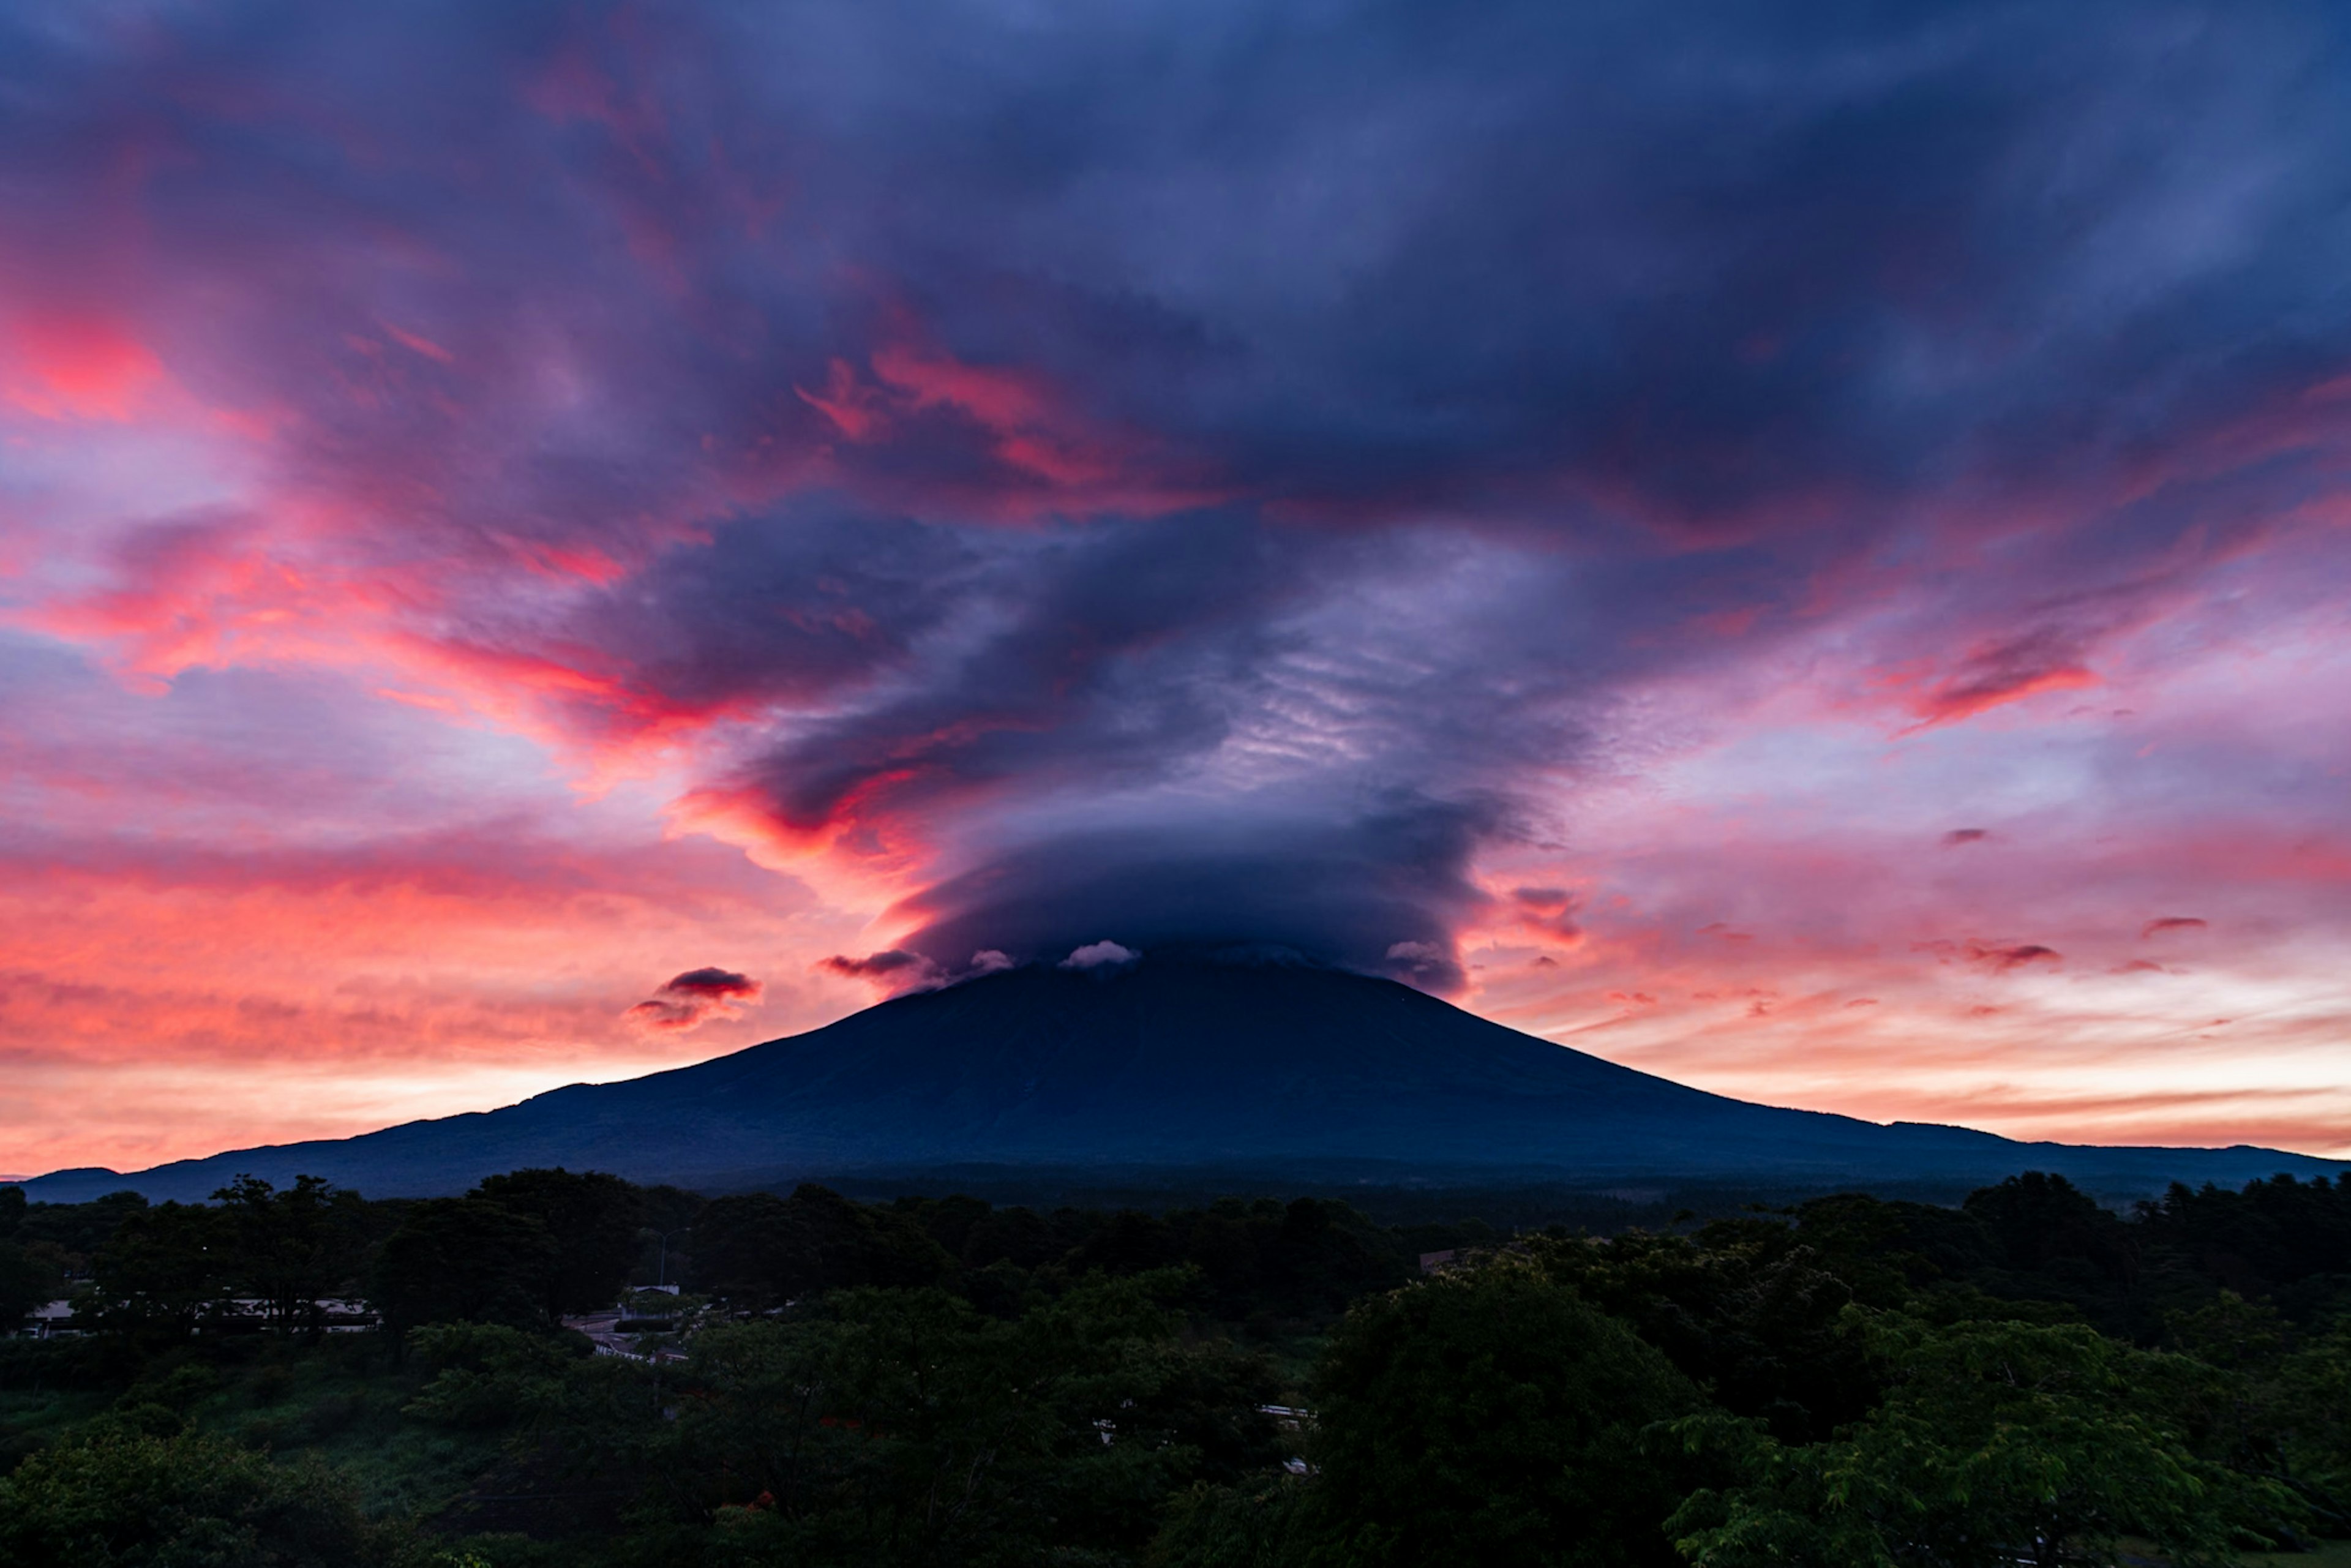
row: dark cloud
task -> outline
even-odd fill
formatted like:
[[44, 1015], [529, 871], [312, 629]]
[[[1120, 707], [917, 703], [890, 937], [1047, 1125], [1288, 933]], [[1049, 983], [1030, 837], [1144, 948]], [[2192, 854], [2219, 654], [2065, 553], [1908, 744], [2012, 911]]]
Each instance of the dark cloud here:
[[1055, 538], [1040, 545], [999, 549], [994, 570], [972, 583], [962, 605], [973, 634], [935, 668], [872, 702], [807, 727], [751, 767], [743, 779], [791, 829], [806, 831], [842, 821], [883, 831], [1013, 785], [1031, 790], [1081, 782], [1092, 789], [1161, 781], [1225, 743], [1264, 698], [1281, 634], [1270, 623], [1284, 603], [1304, 600], [1318, 582], [1311, 556], [1301, 545], [1236, 517], [1201, 516]]
[[681, 973], [662, 987], [664, 993], [710, 999], [756, 998], [762, 990], [759, 983], [740, 973], [713, 967], [707, 967]]
[[665, 983], [653, 997], [631, 1008], [626, 1016], [641, 1028], [659, 1032], [688, 1031], [714, 1019], [737, 1017], [743, 1005], [758, 1001], [764, 991], [761, 983], [744, 974], [715, 967], [705, 967], [681, 973]]
[[1007, 855], [927, 890], [906, 912], [929, 917], [905, 945], [946, 968], [956, 967], [977, 948], [996, 949], [1018, 961], [1059, 960], [1080, 947], [1105, 941], [1146, 953], [1275, 946], [1310, 960], [1410, 978], [1437, 990], [1456, 990], [1464, 982], [1452, 932], [1483, 897], [1466, 877], [1468, 856], [1491, 821], [1475, 808], [1404, 800], [1345, 822], [1239, 812], [1210, 822], [1064, 835]]
[[1942, 837], [1942, 843], [1948, 847], [1956, 847], [1986, 841], [1991, 835], [1988, 830], [1977, 828], [1961, 828], [1947, 831]]
[[1913, 944], [1913, 951], [1934, 954], [1941, 964], [1960, 960], [2000, 973], [2008, 973], [2040, 962], [2054, 967], [2063, 963], [2063, 954], [2046, 945], [2032, 943], [2002, 943], [1971, 939], [1962, 942], [1939, 939]]
[[879, 978], [927, 970], [931, 967], [929, 961], [915, 954], [899, 949], [889, 949], [873, 953], [862, 958], [836, 955], [822, 960], [820, 967], [829, 972], [852, 978]]
[[907, 665], [916, 643], [948, 616], [976, 564], [974, 549], [950, 531], [892, 517], [848, 511], [819, 501], [792, 507], [789, 515], [731, 519], [704, 541], [668, 548], [632, 577], [589, 595], [554, 627], [502, 618], [496, 606], [469, 607], [467, 638], [484, 647], [559, 660], [565, 648], [594, 646], [612, 674], [606, 685], [569, 700], [582, 723], [634, 728], [678, 717], [701, 718], [760, 712], [778, 704], [808, 704], [866, 686]]
[[2009, 945], [1970, 943], [1965, 946], [1966, 956], [1971, 960], [2004, 973], [2037, 963], [2062, 964], [2062, 955], [2054, 949], [2042, 944], [2012, 944]]

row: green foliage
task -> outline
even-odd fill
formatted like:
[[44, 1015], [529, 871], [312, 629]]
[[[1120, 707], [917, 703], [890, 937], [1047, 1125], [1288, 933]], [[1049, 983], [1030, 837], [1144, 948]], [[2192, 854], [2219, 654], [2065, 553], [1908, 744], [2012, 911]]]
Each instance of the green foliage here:
[[2252, 1303], [2226, 1291], [2211, 1303], [2171, 1318], [2171, 1339], [2195, 1363], [2213, 1369], [2208, 1385], [2186, 1390], [2177, 1412], [2203, 1450], [2246, 1473], [2272, 1477], [2296, 1490], [2329, 1532], [2351, 1533], [2351, 1318], [2315, 1332], [2299, 1327], [2268, 1303]]
[[125, 1218], [150, 1207], [143, 1197], [133, 1192], [120, 1192], [82, 1204], [27, 1203], [16, 1222], [10, 1239], [29, 1248], [40, 1243], [54, 1248], [77, 1272], [105, 1245]]
[[0, 1335], [14, 1333], [35, 1310], [56, 1298], [64, 1286], [63, 1273], [54, 1258], [26, 1248], [12, 1240], [0, 1240]]
[[279, 1466], [264, 1455], [214, 1438], [182, 1433], [157, 1435], [117, 1424], [34, 1455], [0, 1483], [0, 1560], [16, 1568], [385, 1568], [423, 1560], [406, 1531], [366, 1520], [349, 1480], [315, 1460]]
[[2282, 1175], [2232, 1192], [2209, 1185], [2196, 1191], [2176, 1183], [2158, 1203], [2141, 1206], [2139, 1218], [2149, 1254], [2161, 1257], [2179, 1271], [2250, 1298], [2274, 1297], [2289, 1316], [2313, 1322], [2351, 1308], [2351, 1178], [2303, 1180]]
[[2351, 1320], [2344, 1320], [2280, 1359], [2275, 1382], [2279, 1441], [2290, 1470], [2320, 1490], [2337, 1526], [2351, 1526]]
[[[2278, 1181], [2171, 1195], [2121, 1216], [2054, 1177], [2019, 1177], [1950, 1208], [1841, 1194], [1657, 1234], [1511, 1238], [1472, 1221], [1389, 1229], [1332, 1200], [1225, 1199], [1170, 1211], [1000, 1208], [969, 1197], [859, 1204], [821, 1187], [716, 1200], [595, 1174], [536, 1169], [487, 1179], [464, 1198], [369, 1203], [305, 1176], [285, 1190], [242, 1179], [208, 1205], [29, 1204], [0, 1188], [0, 1314], [78, 1276], [103, 1332], [89, 1340], [0, 1344], [0, 1472], [18, 1467], [0, 1563], [56, 1561], [65, 1529], [77, 1562], [204, 1564], [329, 1560], [390, 1563], [409, 1548], [382, 1519], [429, 1518], [444, 1538], [422, 1561], [531, 1568], [852, 1563], [1336, 1568], [1439, 1562], [1666, 1564], [1677, 1536], [1701, 1563], [1928, 1565], [2094, 1561], [2125, 1530], [2155, 1538], [2182, 1565], [2305, 1526], [2351, 1532], [2351, 1183]], [[656, 1298], [684, 1360], [600, 1356], [549, 1319], [605, 1305], [666, 1247], [671, 1272], [706, 1295]], [[361, 1279], [391, 1333], [321, 1336], [310, 1303]], [[1468, 1247], [1474, 1264], [1416, 1281], [1415, 1253]], [[309, 1492], [292, 1498], [265, 1450], [302, 1456]], [[262, 1298], [277, 1334], [225, 1309], [230, 1296]], [[1320, 1413], [1280, 1427], [1259, 1408], [1277, 1400]], [[112, 1510], [144, 1521], [94, 1536]]]
[[1328, 1559], [1336, 1563], [1410, 1565], [1446, 1561], [1554, 1566], [1673, 1563], [1663, 1524], [1679, 1497], [1670, 1468], [1642, 1455], [1638, 1436], [1649, 1424], [1691, 1414], [1701, 1405], [1698, 1391], [1657, 1350], [1536, 1265], [1507, 1257], [1474, 1270], [1446, 1273], [1358, 1305], [1339, 1326], [1315, 1380], [1320, 1506], [1335, 1543]]
[[1144, 1558], [1151, 1568], [1289, 1568], [1307, 1562], [1314, 1547], [1317, 1523], [1309, 1482], [1284, 1475], [1261, 1478], [1238, 1486], [1196, 1485], [1173, 1497], [1165, 1510], [1165, 1521]]
[[429, 1199], [412, 1207], [399, 1228], [384, 1240], [377, 1258], [371, 1293], [389, 1330], [399, 1334], [419, 1324], [465, 1322], [530, 1326], [545, 1322], [543, 1284], [557, 1249], [543, 1224], [480, 1197]]
[[1054, 1549], [1132, 1553], [1147, 1539], [1161, 1499], [1196, 1479], [1236, 1478], [1276, 1459], [1271, 1423], [1255, 1412], [1273, 1387], [1262, 1364], [1216, 1343], [1186, 1341], [1166, 1302], [1181, 1278], [1092, 1281], [1008, 1323], [937, 1288], [838, 1291], [819, 1312], [714, 1329], [701, 1335], [683, 1369], [632, 1367], [609, 1361], [581, 1369], [572, 1386], [574, 1437], [587, 1454], [622, 1457], [622, 1469], [646, 1480], [644, 1526], [678, 1557], [700, 1549], [714, 1562], [1029, 1563]]
[[1710, 1449], [1734, 1461], [1745, 1479], [1730, 1490], [1697, 1491], [1671, 1521], [1682, 1549], [1699, 1568], [1738, 1568], [1793, 1563], [1978, 1568], [2114, 1562], [2122, 1535], [2149, 1537], [2180, 1568], [2232, 1562], [2236, 1539], [2250, 1521], [2292, 1510], [2283, 1491], [2196, 1457], [2161, 1407], [2169, 1368], [2085, 1326], [1976, 1322], [1938, 1328], [1909, 1316], [1855, 1312], [1852, 1327], [1894, 1379], [1884, 1406], [1838, 1441], [1786, 1447], [1749, 1424], [1717, 1413], [1684, 1420], [1675, 1427], [1690, 1450]]
[[590, 1350], [585, 1341], [575, 1335], [563, 1338], [483, 1322], [423, 1325], [409, 1334], [410, 1353], [437, 1375], [405, 1407], [408, 1413], [437, 1424], [463, 1427], [502, 1426], [554, 1403], [562, 1380]]
[[522, 1170], [486, 1178], [468, 1195], [538, 1221], [553, 1245], [538, 1287], [538, 1301], [549, 1323], [568, 1312], [586, 1312], [611, 1305], [628, 1281], [638, 1252], [645, 1207], [639, 1189], [617, 1176], [600, 1172], [572, 1173], [559, 1168]]
[[786, 1200], [763, 1192], [720, 1198], [711, 1202], [695, 1225], [695, 1277], [708, 1289], [754, 1309], [773, 1307], [821, 1291], [871, 1285], [908, 1287], [940, 1282], [951, 1271], [954, 1260], [913, 1220], [898, 1211], [854, 1204], [826, 1188], [804, 1183]]
[[298, 1176], [293, 1186], [280, 1193], [267, 1181], [247, 1175], [214, 1193], [221, 1226], [222, 1270], [230, 1287], [262, 1301], [269, 1322], [282, 1333], [299, 1326], [315, 1337], [325, 1328], [319, 1301], [343, 1289], [358, 1265], [362, 1239], [362, 1203], [356, 1193], [337, 1190], [317, 1176]]
[[1166, 1212], [1057, 1210], [1046, 1216], [1020, 1207], [998, 1208], [972, 1197], [901, 1198], [885, 1210], [852, 1204], [812, 1185], [786, 1200], [761, 1194], [716, 1200], [695, 1223], [695, 1277], [702, 1286], [742, 1306], [764, 1309], [816, 1291], [856, 1285], [950, 1281], [967, 1298], [1000, 1315], [1015, 1312], [1031, 1278], [1055, 1281], [1188, 1268], [1198, 1275], [1196, 1303], [1221, 1320], [1269, 1333], [1277, 1325], [1320, 1325], [1334, 1320], [1355, 1298], [1402, 1283], [1411, 1275], [1411, 1250], [1398, 1233], [1375, 1227], [1344, 1204], [1319, 1199], [1221, 1199], [1203, 1208]]
[[1605, 1240], [1545, 1239], [1530, 1249], [1542, 1270], [1629, 1325], [1735, 1415], [1765, 1418], [1775, 1434], [1792, 1441], [1822, 1437], [1864, 1413], [1877, 1395], [1876, 1380], [1859, 1348], [1839, 1327], [1842, 1313], [1862, 1289], [1899, 1301], [1898, 1281], [1831, 1269], [1799, 1228], [1771, 1221], [1750, 1220], [1711, 1225], [1696, 1239], [1633, 1233]]
[[2137, 1264], [2137, 1249], [2120, 1217], [2076, 1188], [2063, 1176], [2030, 1171], [1969, 1195], [1961, 1211], [1983, 1223], [1998, 1249], [2001, 1264], [2016, 1274], [2044, 1272], [2059, 1267], [2109, 1278], [2126, 1277]]
[[96, 1260], [89, 1301], [89, 1316], [101, 1326], [142, 1344], [186, 1339], [227, 1291], [228, 1235], [221, 1211], [211, 1207], [167, 1203], [125, 1213]]

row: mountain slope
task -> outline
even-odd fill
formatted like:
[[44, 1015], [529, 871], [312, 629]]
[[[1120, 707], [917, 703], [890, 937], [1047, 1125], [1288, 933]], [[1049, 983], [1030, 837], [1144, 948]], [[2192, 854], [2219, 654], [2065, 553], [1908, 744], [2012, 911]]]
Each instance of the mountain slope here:
[[1750, 1104], [1626, 1069], [1500, 1026], [1396, 983], [1322, 969], [1151, 960], [1119, 974], [1027, 968], [883, 1003], [825, 1028], [640, 1080], [564, 1088], [495, 1112], [409, 1124], [358, 1137], [239, 1151], [140, 1173], [59, 1172], [27, 1184], [28, 1196], [59, 1201], [131, 1186], [156, 1198], [202, 1197], [242, 1171], [281, 1181], [306, 1171], [380, 1197], [458, 1191], [494, 1171], [554, 1163], [715, 1189], [856, 1172], [951, 1166], [1348, 1173], [1386, 1181], [1666, 1177], [1823, 1182], [1992, 1178], [2029, 1167], [2137, 1186], [2335, 1168], [2333, 1163], [2262, 1150], [2127, 1150], [2019, 1144], [1958, 1128], [1895, 1124]]

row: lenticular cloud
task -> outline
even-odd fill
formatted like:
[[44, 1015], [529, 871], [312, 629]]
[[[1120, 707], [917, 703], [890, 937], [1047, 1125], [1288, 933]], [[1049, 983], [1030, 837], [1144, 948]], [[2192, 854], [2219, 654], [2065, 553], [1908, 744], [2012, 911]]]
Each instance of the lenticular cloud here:
[[678, 975], [664, 984], [654, 997], [630, 1009], [628, 1017], [641, 1027], [653, 1031], [678, 1032], [691, 1030], [715, 1019], [731, 1019], [738, 1015], [742, 1008], [758, 1001], [764, 989], [760, 983], [745, 975], [707, 966]]
[[1113, 941], [1103, 940], [1079, 946], [1061, 962], [1060, 967], [1066, 969], [1083, 970], [1122, 967], [1137, 962], [1143, 955]]

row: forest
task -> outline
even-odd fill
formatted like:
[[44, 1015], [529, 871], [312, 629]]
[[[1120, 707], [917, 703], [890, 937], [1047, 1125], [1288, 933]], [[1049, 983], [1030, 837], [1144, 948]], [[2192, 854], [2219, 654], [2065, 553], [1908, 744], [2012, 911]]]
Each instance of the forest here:
[[822, 1186], [713, 1197], [565, 1170], [520, 1170], [450, 1198], [374, 1201], [306, 1176], [286, 1189], [245, 1177], [202, 1204], [39, 1204], [0, 1187], [0, 1561], [16, 1568], [655, 1568], [659, 1565], [2007, 1565], [2351, 1561], [2351, 1180], [2275, 1178], [2109, 1208], [2060, 1177], [2026, 1174], [1947, 1205], [1846, 1194], [1688, 1213], [1608, 1234], [1458, 1221], [1383, 1225], [1331, 1198], [1231, 1198], [1176, 1209], [1034, 1208], [960, 1197], [858, 1202]]

